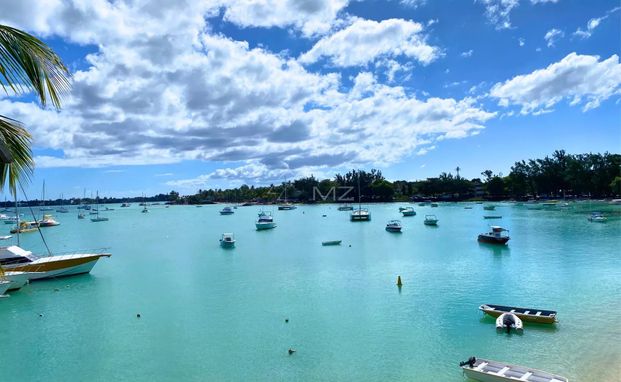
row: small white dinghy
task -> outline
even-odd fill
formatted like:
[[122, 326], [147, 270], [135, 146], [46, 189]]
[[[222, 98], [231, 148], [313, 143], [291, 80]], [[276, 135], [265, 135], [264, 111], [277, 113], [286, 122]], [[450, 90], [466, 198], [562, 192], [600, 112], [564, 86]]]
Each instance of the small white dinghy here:
[[496, 330], [506, 330], [508, 334], [512, 328], [519, 332], [523, 332], [523, 324], [521, 319], [516, 315], [512, 313], [502, 313], [496, 320]]
[[525, 366], [512, 365], [506, 363], [473, 357], [469, 357], [468, 361], [460, 362], [460, 366], [467, 377], [474, 380], [484, 382], [504, 382], [508, 381], [513, 382], [517, 381], [534, 382], [570, 382], [567, 378], [544, 371], [530, 368]]

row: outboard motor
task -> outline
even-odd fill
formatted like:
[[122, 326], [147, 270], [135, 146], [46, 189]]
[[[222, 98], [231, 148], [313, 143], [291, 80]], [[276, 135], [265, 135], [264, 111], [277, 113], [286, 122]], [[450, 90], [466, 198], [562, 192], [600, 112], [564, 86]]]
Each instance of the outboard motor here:
[[461, 367], [467, 365], [471, 368], [473, 368], [476, 362], [476, 357], [472, 356], [466, 361], [460, 362], [459, 366]]
[[510, 333], [510, 330], [512, 326], [515, 326], [515, 321], [513, 316], [511, 315], [505, 315], [503, 319], [503, 325], [506, 326], [507, 330], [507, 333]]

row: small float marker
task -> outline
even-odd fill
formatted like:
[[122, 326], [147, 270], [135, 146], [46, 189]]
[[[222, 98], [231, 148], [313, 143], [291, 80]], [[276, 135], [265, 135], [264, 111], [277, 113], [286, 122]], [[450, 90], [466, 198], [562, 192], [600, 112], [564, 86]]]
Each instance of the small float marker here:
[[141, 318], [141, 314], [139, 312], [136, 316], [137, 318]]
[[291, 355], [296, 352], [296, 350], [289, 348], [288, 353], [290, 355]]
[[399, 275], [397, 279], [397, 281], [396, 285], [399, 287], [403, 286], [402, 285], [402, 281], [400, 275]]

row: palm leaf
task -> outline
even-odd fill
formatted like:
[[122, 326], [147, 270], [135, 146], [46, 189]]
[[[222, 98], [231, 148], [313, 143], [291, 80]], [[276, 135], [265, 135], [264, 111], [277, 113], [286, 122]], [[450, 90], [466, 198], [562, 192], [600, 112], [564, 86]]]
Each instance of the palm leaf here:
[[12, 159], [11, 163], [0, 163], [0, 189], [3, 189], [8, 179], [10, 191], [15, 195], [17, 183], [19, 179], [29, 179], [33, 172], [34, 164], [30, 147], [31, 143], [31, 136], [21, 123], [10, 118], [0, 115], [0, 146], [2, 144]]
[[[61, 97], [70, 90], [69, 71], [52, 49], [35, 37], [12, 27], [0, 25], [0, 87], [7, 93], [23, 94], [35, 92], [44, 108], [49, 101], [58, 109], [61, 105]], [[0, 160], [0, 189], [3, 189], [7, 181], [11, 192], [15, 196], [17, 183], [21, 179], [29, 180], [33, 172], [34, 166], [31, 149], [31, 136], [21, 123], [10, 118], [0, 115], [0, 151], [7, 154], [8, 160]]]
[[8, 88], [17, 94], [23, 94], [33, 91], [37, 94], [43, 106], [47, 105], [48, 99], [56, 108], [60, 108], [60, 100], [62, 95], [67, 93], [70, 89], [69, 72], [58, 56], [46, 45], [35, 37], [17, 29], [0, 24], [0, 85], [8, 94]]

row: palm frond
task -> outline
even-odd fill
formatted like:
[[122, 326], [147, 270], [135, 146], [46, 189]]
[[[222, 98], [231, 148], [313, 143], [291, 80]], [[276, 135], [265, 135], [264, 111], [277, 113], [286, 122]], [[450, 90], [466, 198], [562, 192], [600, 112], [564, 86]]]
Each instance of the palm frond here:
[[0, 145], [3, 145], [6, 150], [12, 158], [11, 163], [0, 163], [0, 189], [3, 189], [8, 179], [10, 191], [15, 197], [17, 182], [21, 179], [29, 180], [34, 168], [34, 162], [31, 150], [31, 135], [19, 122], [10, 118], [0, 115]]
[[70, 90], [69, 72], [58, 56], [44, 43], [32, 35], [8, 26], [0, 25], [0, 85], [6, 93], [10, 89], [17, 94], [22, 94], [32, 91], [36, 93], [42, 105], [46, 106], [49, 100], [56, 108], [60, 108], [61, 98]]

